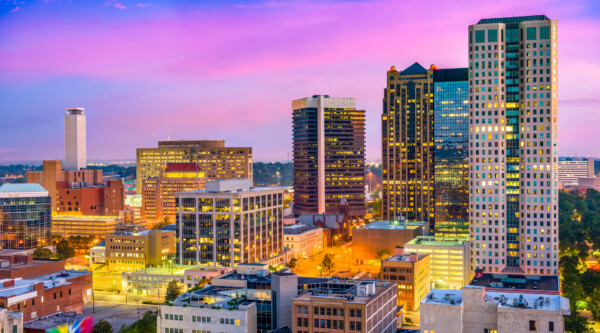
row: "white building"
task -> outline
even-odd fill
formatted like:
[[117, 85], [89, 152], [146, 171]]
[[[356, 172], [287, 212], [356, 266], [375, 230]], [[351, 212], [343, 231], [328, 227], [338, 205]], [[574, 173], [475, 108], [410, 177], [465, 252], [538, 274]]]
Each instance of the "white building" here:
[[563, 183], [563, 185], [578, 185], [579, 178], [591, 178], [595, 176], [594, 171], [594, 159], [591, 158], [586, 160], [572, 161], [562, 160], [558, 162], [558, 181]]
[[317, 228], [304, 224], [298, 223], [293, 225], [284, 227], [284, 246], [292, 251], [294, 257], [297, 258], [308, 256], [321, 252], [324, 248], [324, 237], [322, 228]]
[[538, 291], [529, 293], [514, 293], [509, 290], [503, 291], [486, 291], [484, 287], [474, 286], [465, 286], [462, 291], [434, 289], [421, 301], [420, 320], [420, 333], [455, 333], [466, 332], [503, 333], [527, 333], [532, 331], [543, 332], [564, 332], [564, 315], [570, 315], [569, 300], [559, 295], [542, 293]]
[[80, 170], [86, 168], [87, 163], [86, 146], [86, 116], [84, 112], [84, 108], [67, 108], [66, 113], [64, 118], [65, 122], [65, 170]]
[[469, 97], [470, 101], [469, 148], [469, 201], [472, 271], [479, 268], [487, 272], [554, 275], [558, 274], [558, 180], [557, 176], [558, 142], [558, 91], [557, 22], [543, 15], [484, 19], [469, 27]]
[[90, 249], [90, 265], [97, 264], [105, 264], [106, 262], [106, 257], [105, 240], [103, 240], [91, 248]]
[[160, 314], [157, 319], [157, 333], [194, 333], [217, 332], [242, 333], [249, 332], [257, 332], [256, 314], [257, 310], [255, 303], [239, 301], [234, 304], [223, 303], [219, 304], [215, 303], [209, 306], [204, 303], [202, 299], [196, 297], [192, 294], [184, 293], [176, 300], [172, 306], [166, 305], [160, 305]]
[[430, 254], [430, 279], [432, 288], [459, 289], [468, 284], [471, 278], [470, 267], [469, 269], [470, 253], [469, 242], [460, 238], [444, 237], [420, 236], [403, 245], [405, 253]]
[[0, 332], [11, 333], [23, 333], [23, 314], [10, 312], [6, 309], [0, 307]]

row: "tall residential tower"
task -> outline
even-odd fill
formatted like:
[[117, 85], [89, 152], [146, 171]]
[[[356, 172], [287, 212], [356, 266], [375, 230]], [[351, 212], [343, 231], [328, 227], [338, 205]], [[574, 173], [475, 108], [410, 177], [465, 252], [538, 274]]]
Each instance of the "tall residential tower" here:
[[481, 269], [486, 272], [556, 275], [558, 271], [558, 244], [557, 141], [558, 84], [557, 77], [557, 22], [541, 15], [535, 16], [484, 19], [469, 27], [469, 80], [470, 126], [469, 131], [470, 187], [469, 200], [472, 270]]
[[83, 108], [74, 107], [66, 109], [65, 120], [65, 170], [78, 170], [85, 169], [87, 164], [86, 147], [86, 116]]
[[297, 217], [303, 213], [338, 213], [340, 202], [347, 201], [350, 216], [365, 216], [365, 110], [356, 110], [354, 98], [331, 98], [327, 95], [315, 95], [315, 96], [292, 101], [293, 117], [294, 198], [294, 213]]

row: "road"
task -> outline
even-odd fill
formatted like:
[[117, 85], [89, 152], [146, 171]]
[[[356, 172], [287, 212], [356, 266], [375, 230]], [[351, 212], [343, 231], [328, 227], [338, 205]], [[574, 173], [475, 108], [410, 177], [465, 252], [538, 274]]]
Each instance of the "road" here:
[[[94, 318], [95, 323], [101, 320], [105, 320], [112, 324], [114, 332], [118, 332], [122, 325], [126, 325], [128, 326], [138, 320], [138, 306], [134, 304], [126, 304], [95, 300], [94, 304], [90, 302], [84, 306], [84, 314], [91, 314], [95, 307]], [[146, 311], [156, 311], [157, 306], [139, 304], [139, 317], [141, 318]]]

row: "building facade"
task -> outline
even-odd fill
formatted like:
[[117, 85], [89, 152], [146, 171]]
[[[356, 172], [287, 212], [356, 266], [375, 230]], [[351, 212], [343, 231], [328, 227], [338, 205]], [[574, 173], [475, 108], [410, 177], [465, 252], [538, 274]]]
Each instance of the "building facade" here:
[[304, 224], [298, 223], [293, 225], [284, 227], [284, 246], [292, 251], [294, 257], [297, 258], [308, 257], [321, 252], [325, 247], [323, 228], [317, 228]]
[[433, 71], [434, 99], [434, 182], [435, 204], [434, 214], [436, 235], [468, 238], [469, 233], [468, 224], [468, 193], [469, 187], [468, 178], [468, 137], [469, 106], [468, 95], [468, 68], [458, 68], [456, 69], [441, 69]]
[[134, 271], [145, 268], [150, 265], [157, 266], [169, 260], [169, 255], [175, 252], [175, 231], [151, 230], [134, 233], [130, 232], [117, 232], [106, 236], [105, 241], [105, 261], [110, 271]]
[[67, 108], [64, 118], [65, 134], [65, 168], [68, 170], [78, 170], [85, 169], [87, 165], [86, 144], [86, 117], [84, 108], [72, 107], [74, 108]]
[[430, 254], [430, 280], [432, 288], [459, 289], [468, 284], [471, 278], [470, 265], [470, 251], [469, 242], [461, 238], [422, 236], [414, 239], [404, 245], [405, 253]]
[[249, 332], [257, 332], [256, 317], [257, 308], [255, 303], [249, 302], [240, 302], [234, 305], [226, 304], [222, 304], [218, 307], [214, 305], [210, 308], [204, 306], [204, 302], [194, 298], [192, 293], [192, 297], [184, 301], [182, 297], [178, 298], [172, 306], [160, 305], [160, 311], [161, 315], [157, 317], [157, 333], [193, 333], [216, 332], [244, 333]]
[[586, 160], [560, 160], [558, 163], [558, 181], [562, 183], [564, 187], [565, 186], [574, 185], [578, 185], [579, 181], [579, 178], [591, 178], [595, 177], [594, 168], [594, 158], [589, 158]]
[[0, 249], [6, 249], [23, 250], [34, 249], [41, 246], [48, 246], [52, 245], [51, 240], [52, 221], [51, 210], [51, 199], [47, 191], [38, 184], [3, 184], [0, 188]]
[[403, 247], [398, 247], [395, 254], [386, 259], [381, 261], [381, 279], [391, 281], [397, 283], [397, 296], [398, 306], [402, 306], [404, 311], [413, 311], [418, 310], [421, 301], [427, 294], [431, 288], [430, 281], [430, 254], [405, 253]]
[[119, 216], [125, 207], [124, 203], [125, 197], [123, 180], [108, 180], [105, 184], [94, 186], [89, 186], [84, 183], [77, 183], [57, 182], [57, 186], [56, 209], [55, 213], [59, 215], [84, 215], [107, 216]]
[[64, 237], [79, 236], [91, 236], [101, 238], [103, 238], [107, 235], [115, 232], [117, 225], [122, 222], [122, 218], [110, 216], [87, 216], [81, 215], [77, 216], [67, 215], [57, 215], [52, 218], [52, 235], [60, 235]]
[[141, 194], [142, 188], [143, 180], [152, 177], [158, 177], [161, 172], [169, 162], [180, 163], [196, 163], [206, 174], [207, 180], [228, 179], [240, 178], [245, 179], [252, 179], [253, 175], [252, 162], [252, 148], [248, 147], [225, 147], [225, 140], [199, 140], [197, 141], [158, 141], [158, 148], [138, 148], [136, 151], [137, 192]]
[[177, 258], [180, 264], [192, 265], [233, 267], [242, 262], [253, 263], [278, 255], [283, 251], [283, 187], [251, 188], [251, 179], [234, 179], [230, 180], [209, 181], [206, 184], [206, 190], [177, 193], [177, 235], [178, 239]]
[[470, 115], [469, 134], [470, 186], [469, 203], [472, 270], [480, 268], [487, 272], [494, 272], [556, 275], [558, 271], [558, 131], [557, 127], [558, 101], [557, 23], [543, 15], [534, 16], [482, 19], [477, 24], [469, 26], [469, 89]]
[[19, 313], [11, 312], [5, 309], [0, 309], [0, 331], [8, 333], [12, 332], [13, 333], [23, 333], [23, 316]]
[[299, 216], [303, 213], [337, 213], [342, 199], [347, 200], [350, 215], [364, 217], [366, 212], [365, 195], [365, 110], [356, 110], [354, 98], [331, 98], [327, 95], [316, 95], [312, 97], [292, 101], [294, 180], [294, 215]]
[[397, 326], [397, 304], [396, 283], [385, 281], [360, 281], [355, 284], [335, 284], [324, 286], [302, 293], [292, 300], [293, 326], [292, 332], [317, 332], [324, 331], [388, 333], [396, 332]]
[[199, 190], [204, 189], [206, 180], [205, 174], [196, 163], [167, 163], [165, 169], [160, 172], [159, 176], [143, 180], [142, 191], [142, 213], [149, 221], [158, 221], [166, 218], [174, 222], [176, 217], [177, 208], [175, 204], [175, 193], [179, 192]]

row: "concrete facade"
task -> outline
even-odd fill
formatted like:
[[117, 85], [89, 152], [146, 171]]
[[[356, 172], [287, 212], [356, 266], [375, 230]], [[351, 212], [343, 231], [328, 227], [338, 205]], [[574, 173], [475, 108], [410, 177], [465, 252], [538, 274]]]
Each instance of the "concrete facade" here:
[[10, 312], [6, 309], [0, 308], [0, 332], [11, 333], [23, 333], [23, 316], [19, 313]]
[[68, 170], [78, 170], [85, 169], [87, 165], [86, 131], [86, 117], [84, 109], [75, 107], [73, 108], [67, 108], [64, 118], [65, 122], [65, 168]]
[[216, 332], [227, 332], [236, 333], [257, 332], [256, 319], [256, 304], [252, 303], [240, 304], [234, 308], [223, 305], [223, 308], [214, 308], [204, 307], [203, 303], [194, 303], [193, 301], [183, 302], [178, 299], [173, 306], [161, 305], [160, 310], [161, 315], [157, 316], [157, 333], [193, 333]]
[[325, 246], [323, 228], [316, 228], [303, 224], [295, 224], [293, 225], [284, 227], [284, 246], [290, 249], [294, 257], [298, 258], [307, 256], [311, 256], [324, 250]]
[[147, 230], [139, 233], [121, 232], [107, 235], [105, 239], [105, 261], [109, 270], [122, 272], [127, 271], [134, 271], [145, 268], [150, 265], [157, 266], [167, 261], [170, 254], [175, 253], [175, 231], [151, 230]]
[[426, 254], [417, 255], [416, 253], [405, 254], [403, 248], [396, 248], [396, 254], [386, 259], [381, 261], [381, 279], [395, 282], [398, 286], [397, 291], [398, 306], [402, 306], [404, 311], [413, 311], [418, 310], [421, 300], [426, 296], [430, 289], [430, 255]]

